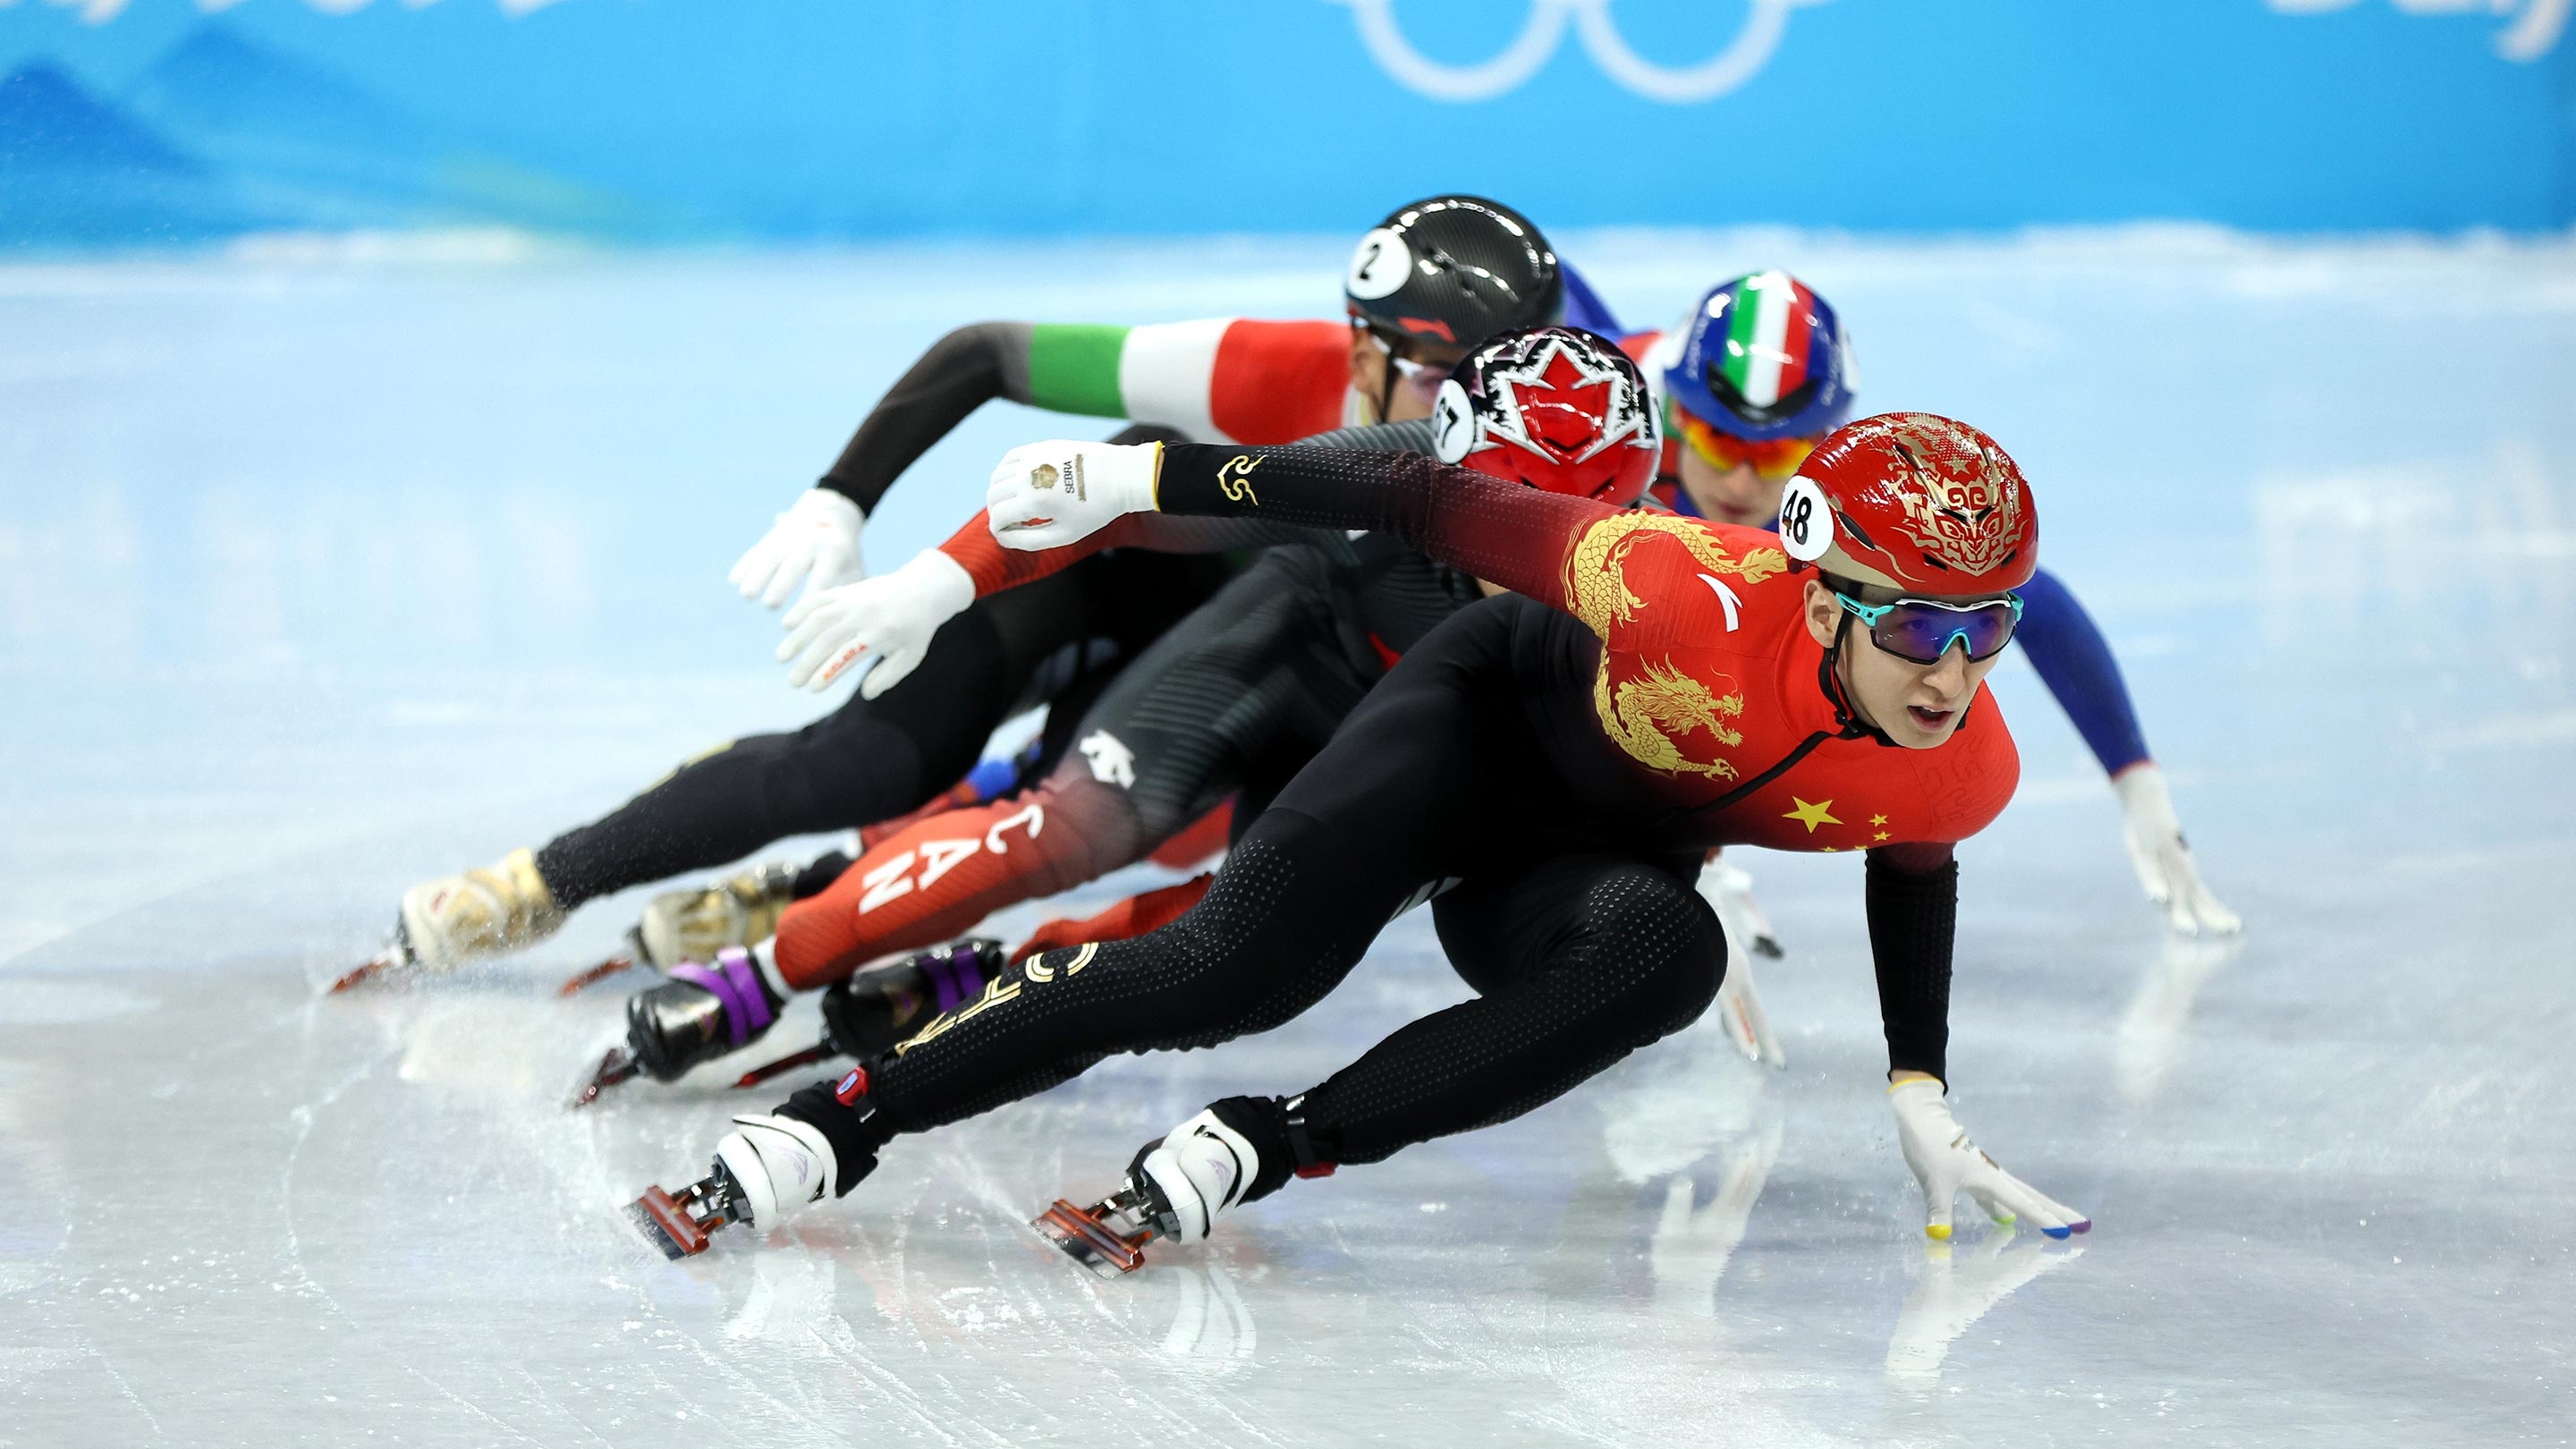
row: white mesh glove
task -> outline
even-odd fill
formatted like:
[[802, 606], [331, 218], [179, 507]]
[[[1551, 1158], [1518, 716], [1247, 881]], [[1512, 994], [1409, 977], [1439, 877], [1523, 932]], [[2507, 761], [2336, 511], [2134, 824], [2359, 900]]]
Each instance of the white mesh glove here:
[[992, 473], [986, 500], [990, 526], [998, 542], [1016, 550], [1039, 551], [1078, 542], [1127, 513], [1155, 511], [1155, 486], [1161, 459], [1161, 444], [1132, 445], [1056, 440], [1019, 446], [1007, 453]]
[[2154, 762], [2142, 762], [2122, 772], [2112, 782], [2124, 812], [2124, 840], [2146, 898], [2164, 910], [2172, 928], [2187, 934], [2232, 934], [2242, 930], [2241, 916], [2221, 904], [2204, 886], [2174, 810], [2167, 781]]
[[1771, 1027], [1755, 987], [1749, 962], [1756, 953], [1777, 958], [1781, 953], [1757, 902], [1752, 897], [1750, 876], [1720, 856], [1705, 863], [1696, 886], [1718, 917], [1729, 947], [1726, 974], [1715, 1003], [1728, 1037], [1749, 1060], [1785, 1070], [1785, 1056]]
[[837, 1172], [835, 1154], [819, 1130], [802, 1121], [773, 1115], [735, 1116], [734, 1129], [719, 1140], [714, 1157], [742, 1189], [750, 1227], [764, 1233], [828, 1193]]
[[975, 601], [975, 587], [966, 570], [945, 552], [927, 549], [893, 572], [806, 595], [782, 620], [790, 635], [776, 650], [776, 659], [789, 663], [789, 684], [822, 693], [852, 667], [871, 662], [858, 693], [873, 700], [907, 676], [920, 664], [937, 629]]
[[1927, 1202], [1926, 1236], [1946, 1242], [1951, 1236], [1954, 1198], [1963, 1189], [2000, 1225], [2025, 1219], [2049, 1237], [2058, 1239], [2090, 1230], [2090, 1219], [2040, 1193], [2002, 1169], [1972, 1141], [1955, 1120], [1943, 1096], [1942, 1083], [1928, 1078], [1912, 1078], [1889, 1085], [1888, 1098], [1895, 1115], [1901, 1152], [1923, 1188]]
[[800, 583], [811, 579], [810, 594], [864, 578], [858, 540], [866, 517], [856, 503], [838, 492], [815, 487], [804, 492], [787, 511], [777, 514], [771, 530], [742, 555], [727, 577], [745, 599], [758, 599], [764, 607], [775, 609], [784, 604]]

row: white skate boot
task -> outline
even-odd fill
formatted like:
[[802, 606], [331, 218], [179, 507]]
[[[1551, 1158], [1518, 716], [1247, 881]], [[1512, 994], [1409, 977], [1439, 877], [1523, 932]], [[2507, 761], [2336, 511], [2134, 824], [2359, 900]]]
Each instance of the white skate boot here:
[[1238, 1203], [1260, 1175], [1260, 1158], [1251, 1142], [1212, 1108], [1203, 1111], [1139, 1153], [1119, 1191], [1085, 1210], [1061, 1198], [1032, 1224], [1084, 1266], [1106, 1279], [1141, 1266], [1143, 1245], [1160, 1236], [1190, 1243], [1205, 1240], [1216, 1217]]

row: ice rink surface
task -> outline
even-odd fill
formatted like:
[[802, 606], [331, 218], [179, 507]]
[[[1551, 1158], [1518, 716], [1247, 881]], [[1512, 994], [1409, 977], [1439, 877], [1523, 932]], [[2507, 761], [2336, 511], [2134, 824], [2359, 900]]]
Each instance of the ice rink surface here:
[[[1756, 232], [1565, 239], [1631, 326], [1661, 323], [1722, 274], [1786, 264], [1833, 299], [1859, 339], [1865, 407], [1951, 411], [2001, 437], [2039, 487], [2046, 553], [2114, 639], [2212, 887], [2250, 923], [2240, 947], [2172, 942], [2138, 896], [2101, 777], [2025, 665], [1996, 675], [2026, 761], [2021, 798], [1965, 858], [1951, 1065], [1959, 1117], [2002, 1162], [2098, 1224], [2070, 1246], [1971, 1226], [1931, 1248], [1887, 1116], [1855, 861], [1745, 853], [1790, 955], [1759, 973], [1790, 1067], [1758, 1073], [1706, 1021], [1523, 1120], [1288, 1190], [1114, 1285], [1058, 1261], [1023, 1225], [1050, 1198], [1106, 1190], [1135, 1147], [1218, 1095], [1308, 1087], [1391, 1027], [1460, 994], [1419, 915], [1394, 927], [1340, 993], [1287, 1029], [1210, 1052], [1113, 1062], [1049, 1096], [889, 1150], [880, 1174], [780, 1233], [673, 1266], [645, 1252], [613, 1210], [649, 1182], [695, 1177], [736, 1097], [715, 1080], [635, 1088], [588, 1115], [558, 1105], [618, 1019], [616, 989], [559, 1004], [548, 986], [610, 943], [639, 898], [602, 902], [522, 963], [405, 993], [319, 1000], [316, 985], [377, 943], [401, 888], [591, 817], [699, 747], [813, 712], [766, 661], [776, 623], [725, 591], [726, 565], [833, 455], [875, 394], [945, 327], [986, 316], [1109, 321], [1333, 312], [1338, 240], [613, 258], [472, 237], [429, 243], [266, 243], [223, 258], [0, 267], [0, 1444], [628, 1445], [2241, 1443], [2563, 1445], [2576, 1431], [2576, 1112], [2569, 1087], [2576, 847], [2576, 251], [2564, 242], [2286, 244], [2183, 231], [1911, 245]], [[1001, 448], [1069, 425], [990, 407], [900, 486], [868, 537], [886, 568], [970, 511]]]

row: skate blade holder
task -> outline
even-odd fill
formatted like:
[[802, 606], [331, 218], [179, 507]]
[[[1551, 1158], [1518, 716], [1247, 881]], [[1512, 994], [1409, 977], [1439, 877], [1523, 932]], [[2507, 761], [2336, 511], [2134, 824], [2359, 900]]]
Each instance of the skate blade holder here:
[[1112, 1225], [1112, 1218], [1124, 1216], [1124, 1205], [1113, 1197], [1085, 1209], [1061, 1198], [1031, 1222], [1038, 1232], [1084, 1267], [1103, 1278], [1113, 1281], [1143, 1265], [1143, 1247], [1156, 1235], [1149, 1226], [1122, 1233]]
[[693, 1208], [714, 1198], [715, 1179], [711, 1178], [689, 1185], [676, 1197], [657, 1185], [649, 1187], [642, 1196], [623, 1210], [642, 1235], [672, 1261], [706, 1251], [713, 1233], [728, 1220], [721, 1207], [712, 1206], [704, 1217], [697, 1216]]
[[641, 1061], [622, 1046], [612, 1046], [606, 1051], [598, 1065], [566, 1103], [567, 1110], [579, 1110], [595, 1103], [605, 1089], [631, 1079], [642, 1071]]

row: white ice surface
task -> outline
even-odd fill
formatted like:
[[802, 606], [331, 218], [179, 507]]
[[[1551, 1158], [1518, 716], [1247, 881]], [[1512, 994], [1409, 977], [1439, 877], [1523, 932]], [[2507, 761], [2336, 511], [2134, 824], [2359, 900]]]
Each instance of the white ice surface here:
[[[1854, 861], [1747, 856], [1791, 956], [1760, 973], [1791, 1069], [1760, 1076], [1706, 1023], [1523, 1120], [1288, 1190], [1117, 1285], [1056, 1262], [1022, 1225], [1049, 1198], [1105, 1189], [1136, 1145], [1217, 1095], [1306, 1087], [1396, 1024], [1459, 994], [1419, 917], [1398, 925], [1335, 998], [1286, 1030], [1209, 1052], [1112, 1062], [1067, 1089], [892, 1151], [869, 1184], [780, 1236], [672, 1266], [641, 1251], [612, 1209], [647, 1183], [694, 1176], [735, 1098], [710, 1079], [567, 1116], [556, 1103], [616, 1020], [615, 991], [559, 1005], [543, 987], [609, 942], [634, 903], [604, 902], [523, 965], [405, 995], [317, 1000], [314, 984], [374, 944], [401, 886], [591, 817], [702, 745], [811, 714], [766, 659], [775, 623], [724, 590], [730, 559], [832, 456], [866, 403], [940, 330], [982, 316], [1101, 320], [1331, 312], [1340, 242], [642, 258], [295, 248], [224, 259], [0, 268], [0, 1148], [0, 1444], [1691, 1443], [2564, 1443], [2576, 1430], [2576, 1117], [2568, 1092], [2576, 573], [2576, 251], [2561, 243], [2270, 245], [2184, 231], [1911, 246], [1765, 233], [1568, 240], [1632, 323], [1660, 322], [1721, 273], [1784, 263], [1834, 298], [1861, 342], [1868, 404], [1955, 411], [2003, 437], [2040, 483], [2047, 555], [2113, 637], [2211, 882], [2250, 922], [2241, 950], [2173, 945], [2135, 894], [2108, 791], [2025, 667], [1997, 676], [2026, 759], [2023, 797], [1966, 855], [1952, 1054], [1958, 1112], [1997, 1157], [2099, 1224], [2072, 1247], [1974, 1230], [1931, 1251], [1886, 1119]], [[1069, 425], [989, 408], [893, 495], [868, 544], [885, 568], [962, 517], [1001, 447]]]

